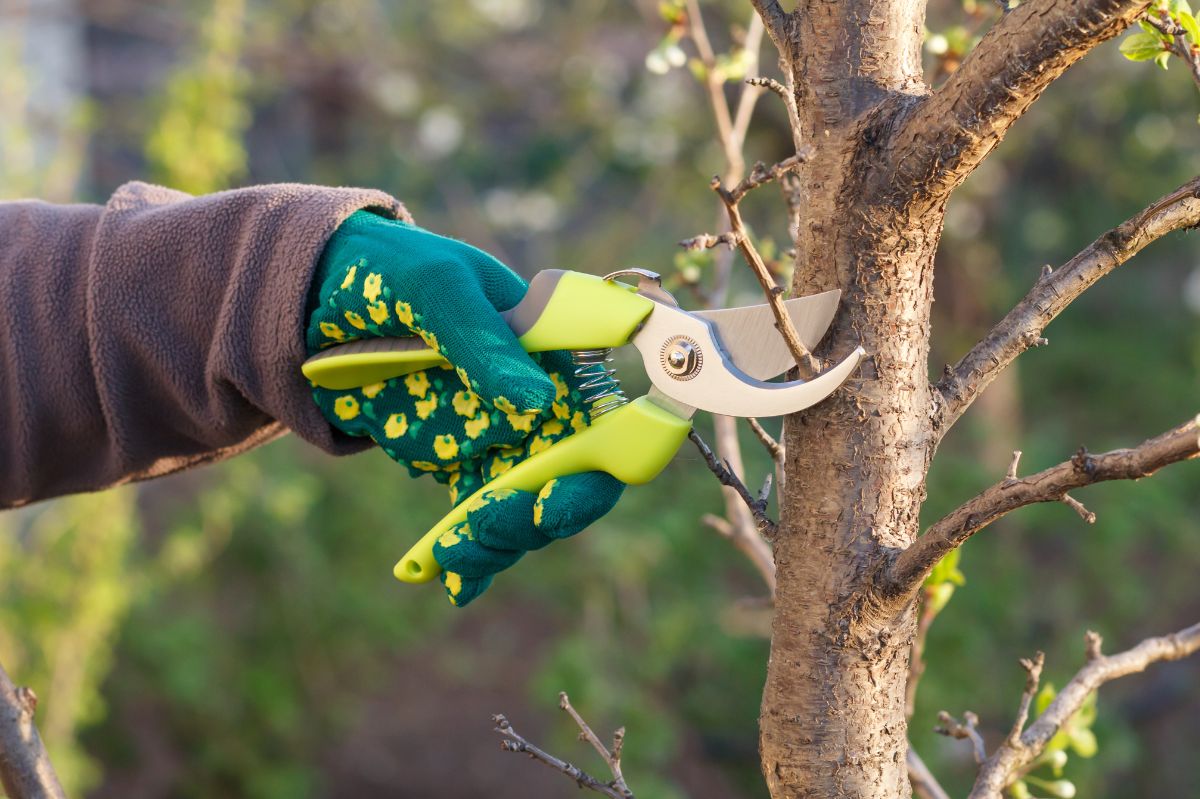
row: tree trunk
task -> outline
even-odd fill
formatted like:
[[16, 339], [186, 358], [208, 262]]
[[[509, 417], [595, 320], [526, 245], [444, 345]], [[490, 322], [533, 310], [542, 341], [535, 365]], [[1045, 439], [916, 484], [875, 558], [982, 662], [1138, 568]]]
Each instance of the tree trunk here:
[[797, 243], [795, 295], [842, 288], [842, 308], [818, 356], [839, 358], [861, 343], [869, 353], [856, 375], [829, 400], [786, 422], [787, 463], [779, 534], [774, 543], [778, 582], [770, 661], [762, 705], [760, 745], [764, 772], [772, 797], [908, 797], [905, 684], [916, 615], [910, 598], [884, 599], [873, 586], [873, 572], [897, 550], [915, 540], [927, 468], [936, 442], [931, 432], [928, 364], [934, 252], [941, 232], [944, 201], [918, 202], [890, 188], [889, 159], [892, 125], [926, 92], [920, 61], [924, 0], [804, 0], [787, 38], [804, 141], [815, 148], [796, 185], [804, 203]]

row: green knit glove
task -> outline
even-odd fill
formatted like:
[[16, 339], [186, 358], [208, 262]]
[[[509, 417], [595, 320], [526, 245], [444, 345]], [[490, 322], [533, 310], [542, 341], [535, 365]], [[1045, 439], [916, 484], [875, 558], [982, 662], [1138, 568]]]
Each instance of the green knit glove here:
[[[351, 436], [369, 436], [393, 459], [405, 465], [413, 476], [428, 474], [448, 486], [454, 505], [519, 462], [586, 426], [590, 422], [567, 351], [527, 355], [499, 313], [519, 303], [527, 288], [523, 280], [490, 255], [466, 244], [360, 210], [339, 227], [325, 248], [311, 289], [307, 349], [311, 356], [324, 348], [356, 339], [418, 335], [452, 364], [348, 391], [313, 387], [315, 400], [330, 423]], [[537, 493], [502, 489], [486, 493], [470, 507], [467, 521], [443, 536], [433, 549], [450, 602], [462, 607], [488, 588], [494, 574], [516, 562], [526, 551], [539, 548], [556, 539], [576, 534], [613, 508], [625, 486], [605, 473], [593, 472], [553, 480]]]

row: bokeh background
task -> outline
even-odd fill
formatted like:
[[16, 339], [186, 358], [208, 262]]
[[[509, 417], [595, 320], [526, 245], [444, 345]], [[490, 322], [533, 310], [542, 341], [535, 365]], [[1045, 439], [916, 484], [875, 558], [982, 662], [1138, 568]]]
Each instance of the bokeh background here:
[[[616, 511], [583, 536], [526, 559], [466, 612], [450, 608], [438, 590], [402, 587], [389, 576], [395, 557], [446, 508], [441, 487], [410, 479], [377, 452], [338, 460], [288, 438], [234, 461], [119, 491], [53, 501], [0, 516], [0, 662], [41, 697], [40, 726], [72, 795], [98, 797], [575, 797], [570, 781], [499, 749], [489, 715], [503, 711], [532, 740], [602, 772], [555, 706], [562, 689], [599, 730], [627, 727], [626, 774], [640, 797], [761, 797], [755, 721], [767, 654], [759, 578], [740, 555], [698, 520], [721, 505], [716, 484], [694, 452], [685, 450], [655, 484], [630, 490]], [[716, 208], [706, 181], [724, 168], [701, 85], [664, 50], [667, 26], [651, 0], [446, 0], [436, 3], [359, 0], [200, 0], [163, 4], [116, 0], [0, 0], [0, 197], [100, 203], [122, 181], [145, 178], [197, 193], [260, 182], [295, 181], [380, 187], [405, 201], [423, 225], [489, 249], [526, 275], [550, 266], [601, 273], [632, 264], [702, 280], [706, 259], [680, 259], [675, 241], [712, 228]], [[1009, 727], [1024, 678], [1015, 659], [1045, 649], [1048, 679], [1062, 684], [1081, 663], [1084, 630], [1100, 630], [1112, 649], [1195, 622], [1200, 612], [1200, 463], [1184, 463], [1143, 482], [1108, 484], [1077, 493], [1100, 520], [1088, 527], [1064, 505], [1024, 509], [968, 543], [959, 564], [966, 581], [933, 626], [911, 737], [952, 793], [963, 793], [974, 771], [966, 745], [932, 735], [937, 710], [975, 710], [992, 743]], [[938, 265], [933, 375], [963, 352], [1030, 286], [1044, 263], [1056, 264], [1200, 170], [1200, 95], [1179, 65], [1167, 72], [1122, 60], [1115, 42], [1103, 46], [1056, 84], [952, 201]], [[1082, 443], [1097, 451], [1137, 443], [1200, 411], [1200, 239], [1179, 233], [1157, 244], [1092, 289], [1047, 330], [1051, 345], [1028, 353], [979, 401], [940, 451], [930, 482], [930, 521], [1002, 475], [1015, 448], [1028, 472], [1062, 461]], [[1200, 783], [1200, 662], [1165, 664], [1105, 688], [1099, 702], [1096, 758], [1071, 757], [1065, 773], [1087, 797], [1194, 796]], [[927, 57], [932, 77], [999, 11], [952, 0], [934, 0]], [[788, 154], [781, 107], [764, 96], [746, 148], [749, 159], [775, 160]], [[749, 19], [748, 2], [704, 2], [716, 47], [727, 52]], [[746, 201], [758, 235], [777, 244], [786, 236], [786, 210], [774, 188]], [[747, 434], [749, 472], [761, 476], [768, 463]], [[733, 302], [755, 301], [754, 283], [739, 272]], [[635, 365], [625, 362], [632, 391], [644, 385]]]

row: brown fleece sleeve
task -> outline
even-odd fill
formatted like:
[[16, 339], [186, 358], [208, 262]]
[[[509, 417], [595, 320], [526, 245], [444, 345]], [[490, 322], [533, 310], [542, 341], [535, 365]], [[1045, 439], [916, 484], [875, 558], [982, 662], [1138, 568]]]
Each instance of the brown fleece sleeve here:
[[289, 429], [331, 454], [357, 452], [369, 444], [337, 433], [322, 417], [298, 368], [305, 358], [304, 315], [309, 281], [328, 237], [354, 211], [364, 208], [411, 221], [401, 203], [378, 191], [273, 184], [198, 197], [136, 182], [120, 187], [105, 206], [59, 206], [30, 201], [0, 203], [0, 490], [0, 508], [152, 477], [238, 454]]

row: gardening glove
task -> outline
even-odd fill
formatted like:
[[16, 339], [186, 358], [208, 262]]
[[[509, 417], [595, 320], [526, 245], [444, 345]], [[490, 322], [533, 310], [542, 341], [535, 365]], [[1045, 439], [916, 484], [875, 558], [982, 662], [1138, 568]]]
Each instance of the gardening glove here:
[[[452, 363], [351, 390], [313, 389], [314, 399], [332, 425], [348, 435], [369, 437], [414, 476], [428, 474], [449, 487], [451, 503], [455, 505], [519, 462], [590, 424], [568, 351], [526, 354], [499, 313], [517, 304], [528, 288], [523, 280], [493, 257], [462, 242], [434, 234], [413, 225], [358, 211], [339, 227], [325, 248], [311, 288], [307, 348], [310, 356], [328, 347], [358, 339], [417, 335]], [[590, 472], [552, 480], [536, 493], [502, 488], [482, 494], [468, 509], [467, 520], [442, 536], [433, 549], [448, 597], [455, 606], [466, 606], [489, 586], [493, 575], [517, 562], [525, 551], [541, 548], [554, 539], [575, 535], [613, 508], [625, 485], [604, 472]]]

